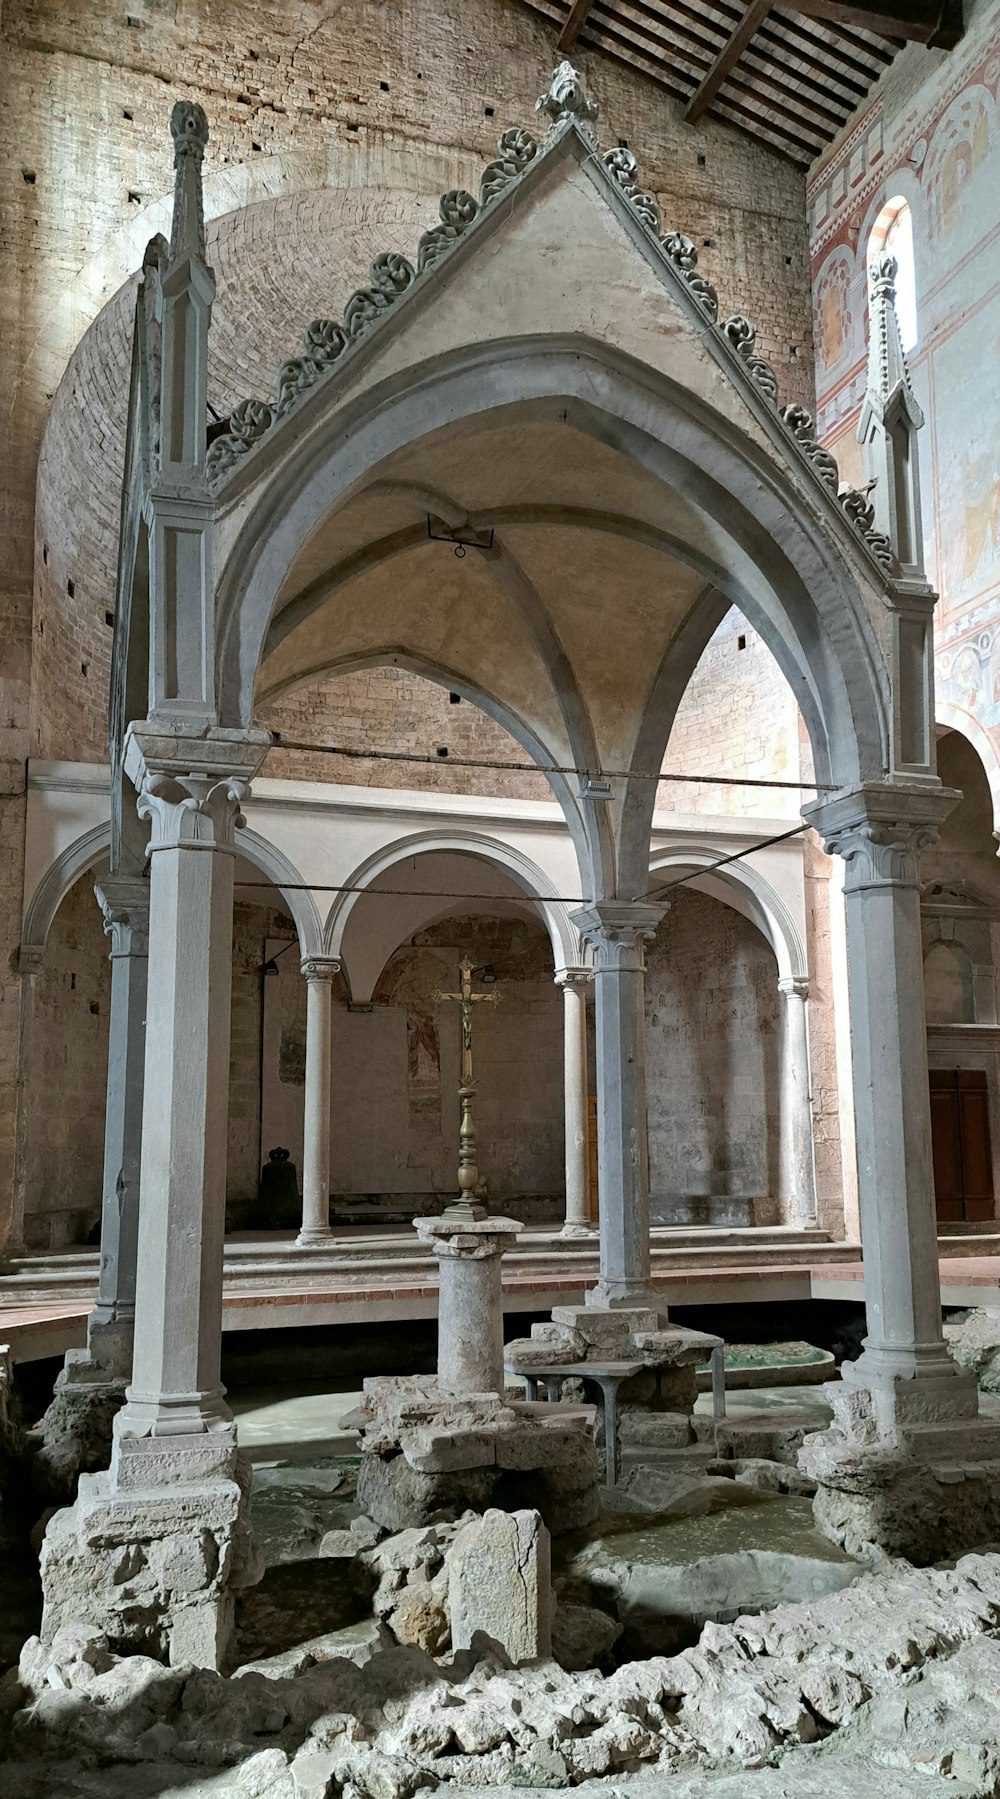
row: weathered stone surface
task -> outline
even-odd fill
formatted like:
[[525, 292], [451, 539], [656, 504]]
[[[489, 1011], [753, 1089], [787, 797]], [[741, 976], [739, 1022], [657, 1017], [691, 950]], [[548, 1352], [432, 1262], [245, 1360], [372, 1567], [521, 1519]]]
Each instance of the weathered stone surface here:
[[551, 1597], [549, 1534], [537, 1512], [521, 1511], [511, 1513], [489, 1510], [483, 1518], [465, 1526], [453, 1542], [448, 1561], [448, 1603], [453, 1647], [468, 1648], [479, 1635], [499, 1645], [514, 1665], [549, 1654], [551, 1643]]
[[637, 1357], [653, 1366], [662, 1367], [694, 1365], [706, 1362], [712, 1350], [723, 1345], [720, 1337], [681, 1326], [670, 1325], [659, 1329], [654, 1327], [649, 1330], [637, 1327], [633, 1330], [631, 1345]]
[[439, 1517], [455, 1519], [468, 1510], [483, 1511], [488, 1504], [499, 1475], [495, 1465], [446, 1474], [426, 1474], [412, 1468], [401, 1453], [387, 1457], [363, 1454], [359, 1468], [357, 1488], [358, 1501], [377, 1522], [392, 1532], [431, 1522]]
[[694, 1441], [689, 1415], [683, 1412], [647, 1411], [629, 1408], [619, 1416], [619, 1440], [622, 1448], [637, 1450], [646, 1448], [654, 1450], [673, 1450], [685, 1448]]
[[705, 1472], [712, 1476], [720, 1476], [733, 1479], [737, 1485], [749, 1487], [759, 1492], [777, 1492], [812, 1497], [816, 1491], [816, 1483], [814, 1479], [783, 1463], [771, 1461], [765, 1458], [734, 1458], [720, 1458], [709, 1464]]
[[47, 1501], [70, 1502], [75, 1495], [79, 1473], [103, 1471], [110, 1465], [113, 1421], [124, 1402], [127, 1382], [109, 1380], [86, 1383], [69, 1383], [65, 1367], [57, 1377], [52, 1400], [37, 1427], [30, 1435], [30, 1447], [34, 1450], [33, 1475], [40, 1496]]
[[851, 1554], [865, 1554], [874, 1546], [922, 1567], [981, 1547], [989, 1548], [1000, 1539], [1000, 1462], [927, 1464], [886, 1451], [859, 1449], [834, 1457], [819, 1439], [808, 1439], [801, 1456], [801, 1469], [818, 1483], [812, 1509], [819, 1529]]
[[445, 1430], [426, 1425], [413, 1430], [404, 1430], [400, 1436], [400, 1447], [410, 1467], [421, 1473], [435, 1474], [488, 1467], [496, 1463], [495, 1434], [492, 1430], [459, 1429]]
[[174, 1665], [186, 1662], [217, 1668], [225, 1658], [232, 1629], [235, 1592], [257, 1581], [261, 1570], [252, 1550], [250, 1535], [250, 1469], [240, 1457], [233, 1457], [235, 1477], [195, 1486], [124, 1495], [112, 1492], [107, 1475], [81, 1475], [75, 1506], [55, 1514], [47, 1526], [40, 1559], [44, 1601], [41, 1638], [50, 1643], [63, 1625], [88, 1617], [106, 1633], [116, 1649], [134, 1649], [169, 1658]]
[[723, 1418], [713, 1427], [719, 1455], [753, 1459], [764, 1459], [796, 1466], [800, 1447], [810, 1427], [803, 1422], [801, 1413], [790, 1412], [784, 1413], [775, 1412], [756, 1415], [744, 1414]]
[[609, 1355], [626, 1343], [635, 1332], [656, 1332], [659, 1326], [658, 1314], [650, 1310], [639, 1308], [606, 1309], [583, 1306], [557, 1306], [552, 1309], [552, 1322], [573, 1331], [588, 1348], [588, 1355], [596, 1351], [602, 1356]]
[[944, 1324], [943, 1331], [953, 1356], [960, 1365], [974, 1373], [980, 1390], [991, 1393], [1000, 1393], [1000, 1312], [975, 1309]]
[[529, 1339], [512, 1339], [504, 1346], [504, 1361], [506, 1366], [528, 1370], [535, 1366], [579, 1361], [585, 1358], [586, 1342], [578, 1331], [556, 1322], [543, 1321], [532, 1325]]
[[761, 1493], [739, 1485], [735, 1481], [681, 1468], [676, 1469], [643, 1464], [628, 1471], [622, 1484], [629, 1498], [660, 1519], [698, 1517], [739, 1506], [759, 1504]]
[[[967, 1557], [952, 1570], [887, 1569], [821, 1599], [705, 1627], [696, 1648], [625, 1665], [608, 1677], [594, 1671], [569, 1672], [546, 1660], [511, 1669], [505, 1656], [459, 1651], [452, 1668], [440, 1668], [417, 1648], [373, 1648], [372, 1626], [357, 1660], [310, 1661], [292, 1675], [275, 1662], [227, 1680], [209, 1671], [170, 1670], [139, 1656], [118, 1661], [92, 1630], [69, 1630], [43, 1654], [37, 1641], [26, 1649], [21, 1675], [29, 1705], [17, 1714], [4, 1772], [12, 1791], [37, 1799], [92, 1799], [93, 1785], [76, 1786], [81, 1755], [100, 1756], [100, 1792], [113, 1799], [182, 1789], [189, 1771], [208, 1799], [241, 1799], [246, 1792], [287, 1799], [280, 1782], [294, 1769], [293, 1799], [413, 1792], [415, 1783], [459, 1797], [490, 1785], [512, 1797], [526, 1788], [569, 1786], [596, 1799], [610, 1789], [588, 1784], [609, 1777], [633, 1799], [936, 1799], [996, 1799], [999, 1682], [1000, 1556]], [[115, 1758], [128, 1762], [128, 1784], [116, 1786]], [[52, 1786], [32, 1785], [40, 1766], [54, 1770]]]
[[622, 1634], [622, 1625], [608, 1613], [596, 1606], [560, 1601], [555, 1606], [552, 1621], [552, 1655], [565, 1671], [574, 1672], [604, 1666], [611, 1650]]

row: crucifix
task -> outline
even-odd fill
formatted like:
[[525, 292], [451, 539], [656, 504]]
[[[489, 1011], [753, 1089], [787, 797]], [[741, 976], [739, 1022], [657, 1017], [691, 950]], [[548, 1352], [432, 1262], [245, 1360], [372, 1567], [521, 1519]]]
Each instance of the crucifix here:
[[455, 1001], [461, 1005], [462, 1040], [461, 1082], [459, 1092], [461, 1105], [460, 1148], [458, 1178], [460, 1198], [445, 1209], [444, 1218], [454, 1221], [475, 1222], [485, 1216], [485, 1208], [474, 1201], [473, 1196], [479, 1184], [479, 1173], [476, 1161], [477, 1146], [472, 1111], [472, 1103], [476, 1090], [473, 1074], [472, 1041], [473, 1006], [477, 1003], [499, 1004], [502, 996], [496, 991], [474, 993], [472, 989], [473, 965], [467, 955], [460, 962], [460, 992], [448, 993], [435, 988], [432, 997], [436, 1003]]

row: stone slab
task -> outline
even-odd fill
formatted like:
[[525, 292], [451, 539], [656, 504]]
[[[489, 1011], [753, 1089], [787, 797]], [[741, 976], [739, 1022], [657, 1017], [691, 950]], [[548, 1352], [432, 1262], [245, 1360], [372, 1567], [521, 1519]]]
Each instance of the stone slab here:
[[497, 1643], [515, 1666], [548, 1655], [551, 1650], [551, 1596], [549, 1535], [537, 1511], [504, 1512], [491, 1510], [458, 1533], [449, 1556], [448, 1604], [454, 1649], [469, 1648], [479, 1637]]

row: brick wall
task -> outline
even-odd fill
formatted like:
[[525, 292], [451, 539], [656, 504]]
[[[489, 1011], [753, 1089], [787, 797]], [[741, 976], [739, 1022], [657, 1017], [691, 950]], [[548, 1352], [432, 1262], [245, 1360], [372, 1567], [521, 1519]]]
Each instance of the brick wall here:
[[[30, 385], [31, 431], [23, 411], [26, 492], [30, 493], [45, 409], [81, 332], [140, 258], [142, 215], [169, 185], [168, 105], [182, 93], [204, 101], [212, 124], [211, 171], [233, 170], [227, 208], [250, 196], [261, 203], [210, 226], [210, 249], [218, 278], [211, 397], [219, 410], [272, 376], [315, 311], [330, 311], [364, 276], [373, 250], [391, 245], [412, 252], [421, 212], [400, 190], [430, 201], [455, 180], [471, 181], [504, 125], [532, 121], [534, 102], [554, 61], [554, 33], [515, 0], [414, 0], [410, 5], [350, 4], [331, 13], [306, 0], [282, 6], [186, 0], [172, 10], [141, 3], [138, 30], [96, 0], [49, 0], [49, 4], [7, 4], [3, 17], [6, 62], [30, 118], [8, 172], [13, 230], [26, 260], [12, 378]], [[803, 179], [782, 159], [714, 121], [689, 129], [661, 88], [581, 49], [580, 58], [602, 107], [602, 138], [631, 144], [669, 222], [691, 233], [728, 309], [752, 315], [788, 399], [811, 397]], [[56, 404], [59, 429], [47, 441], [36, 572], [34, 742], [36, 753], [56, 754], [52, 740], [103, 742], [107, 663], [130, 315], [127, 295], [108, 307]], [[346, 237], [329, 236], [343, 224], [344, 188], [359, 196]], [[28, 192], [16, 158], [29, 160], [35, 179]], [[30, 530], [22, 548], [22, 573], [30, 577]], [[159, 210], [150, 210], [147, 235], [164, 223]]]

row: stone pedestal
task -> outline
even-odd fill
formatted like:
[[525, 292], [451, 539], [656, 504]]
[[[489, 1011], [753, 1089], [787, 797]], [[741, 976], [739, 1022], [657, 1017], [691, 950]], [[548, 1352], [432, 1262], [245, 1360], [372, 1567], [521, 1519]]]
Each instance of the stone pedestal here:
[[434, 1217], [416, 1220], [417, 1235], [430, 1245], [439, 1263], [438, 1384], [442, 1391], [455, 1395], [504, 1394], [503, 1313], [500, 1259], [524, 1226], [519, 1221], [498, 1217], [466, 1222]]
[[573, 921], [594, 952], [598, 1150], [600, 1194], [600, 1279], [591, 1299], [598, 1307], [642, 1306], [650, 1300], [649, 1188], [645, 1080], [644, 945], [668, 908], [643, 902], [601, 902], [574, 914]]
[[[116, 1654], [145, 1654], [172, 1664], [223, 1668], [232, 1630], [236, 1589], [259, 1580], [261, 1569], [253, 1553], [250, 1531], [250, 1473], [231, 1444], [215, 1479], [127, 1494], [115, 1489], [109, 1474], [81, 1474], [76, 1503], [50, 1520], [43, 1540], [40, 1564], [44, 1598], [41, 1638], [48, 1645], [61, 1627], [83, 1619], [97, 1624]], [[174, 1459], [166, 1449], [161, 1453], [165, 1472]]]

